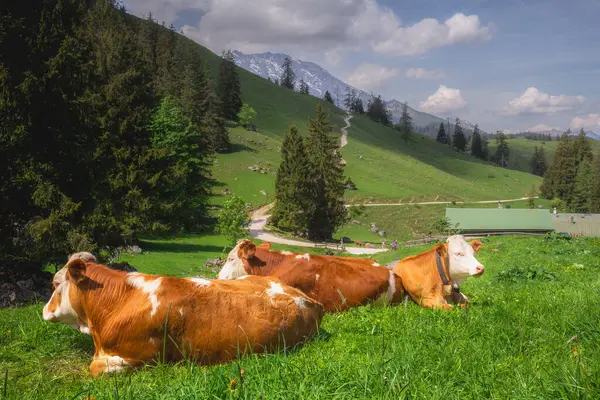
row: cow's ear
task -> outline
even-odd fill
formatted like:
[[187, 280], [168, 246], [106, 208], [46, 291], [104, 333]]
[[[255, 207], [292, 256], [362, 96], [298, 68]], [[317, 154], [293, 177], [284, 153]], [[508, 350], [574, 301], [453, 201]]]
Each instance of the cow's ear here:
[[86, 266], [85, 261], [80, 258], [76, 258], [68, 262], [67, 266], [68, 276], [68, 280], [76, 284], [80, 284], [84, 280], [86, 276]]
[[252, 257], [255, 255], [256, 249], [256, 245], [249, 241], [241, 245], [238, 251], [238, 256], [243, 259], [247, 259]]
[[476, 254], [483, 246], [483, 244], [481, 241], [477, 240], [473, 240], [469, 242], [469, 244], [473, 249]]
[[256, 247], [265, 250], [270, 250], [271, 246], [271, 243], [269, 242], [264, 242], [259, 245]]

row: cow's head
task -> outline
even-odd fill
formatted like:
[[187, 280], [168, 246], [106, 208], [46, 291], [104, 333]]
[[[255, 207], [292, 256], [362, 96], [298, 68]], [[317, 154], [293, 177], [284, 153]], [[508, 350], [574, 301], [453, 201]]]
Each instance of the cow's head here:
[[242, 239], [236, 245], [229, 253], [226, 262], [219, 273], [217, 279], [229, 280], [238, 278], [247, 275], [247, 273], [244, 267], [244, 260], [246, 260], [254, 255], [256, 251], [256, 247], [250, 240]]
[[86, 259], [91, 259], [88, 257], [81, 258], [72, 256], [66, 266], [57, 273], [53, 280], [54, 291], [50, 299], [43, 309], [43, 319], [50, 322], [62, 322], [86, 334], [90, 334], [88, 326], [83, 320], [82, 309], [80, 301], [80, 291], [78, 287], [86, 278]]
[[484, 272], [484, 267], [475, 257], [475, 255], [483, 245], [479, 240], [474, 240], [468, 243], [462, 235], [454, 235], [447, 238], [447, 245], [449, 264], [449, 270], [452, 280], [459, 283], [470, 277], [480, 277]]

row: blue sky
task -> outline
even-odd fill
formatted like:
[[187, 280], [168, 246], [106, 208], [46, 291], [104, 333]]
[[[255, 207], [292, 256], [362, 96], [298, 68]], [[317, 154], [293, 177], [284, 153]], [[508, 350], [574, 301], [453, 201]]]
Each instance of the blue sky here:
[[526, 0], [423, 0], [403, 1], [381, 0], [136, 0], [124, 0], [125, 5], [133, 14], [144, 15], [150, 11], [160, 20], [173, 24], [193, 39], [217, 52], [225, 48], [239, 49], [244, 52], [278, 51], [319, 64], [340, 78], [362, 89], [379, 93], [385, 98], [406, 101], [414, 108], [442, 116], [455, 115], [480, 125], [486, 131], [505, 129], [513, 131], [550, 127], [562, 129], [584, 127], [600, 134], [600, 26], [600, 1], [594, 0]]

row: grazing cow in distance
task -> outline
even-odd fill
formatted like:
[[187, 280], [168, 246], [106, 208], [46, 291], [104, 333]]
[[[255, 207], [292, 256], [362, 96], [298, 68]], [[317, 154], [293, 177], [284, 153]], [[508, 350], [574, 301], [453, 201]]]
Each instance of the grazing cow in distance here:
[[468, 299], [460, 290], [460, 286], [468, 277], [480, 277], [484, 272], [484, 267], [474, 256], [483, 245], [479, 240], [466, 241], [462, 235], [455, 235], [447, 238], [446, 243], [441, 243], [429, 250], [417, 255], [407, 257], [388, 265], [402, 280], [406, 292], [412, 300], [426, 308], [437, 308], [450, 309], [454, 307], [448, 303], [457, 303], [464, 308], [468, 303]]
[[229, 361], [248, 352], [260, 353], [274, 351], [299, 344], [316, 334], [323, 315], [322, 305], [297, 290], [272, 277], [248, 277], [244, 280], [220, 281], [195, 278], [179, 278], [113, 270], [82, 258], [72, 257], [54, 283], [54, 293], [43, 309], [43, 317], [46, 321], [63, 322], [92, 336], [96, 352], [89, 369], [93, 377], [105, 372], [116, 372], [154, 361], [174, 361], [189, 359], [207, 365]]
[[234, 279], [250, 275], [272, 276], [278, 278], [285, 283], [302, 291], [322, 304], [327, 312], [343, 311], [349, 308], [373, 302], [383, 305], [395, 304], [403, 300], [404, 294], [401, 280], [390, 270], [371, 259], [363, 259], [350, 257], [322, 256], [270, 250], [270, 242], [263, 243], [257, 247], [250, 240], [240, 240], [228, 256], [227, 261], [218, 275], [218, 279]]

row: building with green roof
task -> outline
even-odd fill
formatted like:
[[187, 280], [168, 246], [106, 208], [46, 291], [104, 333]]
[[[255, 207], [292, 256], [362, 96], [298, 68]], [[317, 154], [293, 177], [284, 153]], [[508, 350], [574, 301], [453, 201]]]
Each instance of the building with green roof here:
[[464, 233], [498, 233], [502, 232], [509, 233], [518, 233], [522, 232], [533, 233], [544, 233], [554, 231], [555, 228], [553, 224], [552, 215], [549, 210], [539, 209], [518, 209], [472, 208], [446, 208], [446, 216], [452, 226], [458, 225], [458, 229]]

